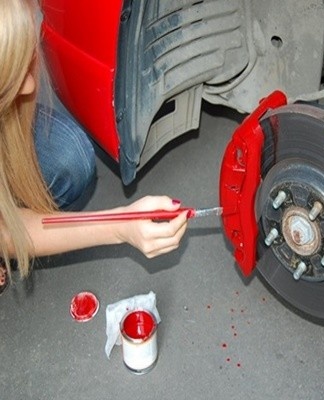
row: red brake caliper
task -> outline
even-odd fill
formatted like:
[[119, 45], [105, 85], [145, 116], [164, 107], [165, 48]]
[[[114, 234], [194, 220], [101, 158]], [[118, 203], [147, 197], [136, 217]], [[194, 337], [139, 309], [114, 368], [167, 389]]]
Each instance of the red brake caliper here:
[[249, 276], [252, 272], [256, 263], [256, 253], [258, 230], [258, 226], [255, 215], [255, 196], [261, 180], [261, 159], [264, 140], [264, 135], [259, 122], [262, 117], [269, 109], [273, 109], [287, 104], [287, 99], [284, 93], [277, 90], [262, 100], [259, 105], [242, 123], [235, 131], [231, 140], [226, 149], [222, 163], [220, 179], [220, 205], [226, 210], [236, 210], [231, 213], [225, 212], [222, 217], [225, 234], [234, 247], [234, 256], [242, 272], [245, 276]]

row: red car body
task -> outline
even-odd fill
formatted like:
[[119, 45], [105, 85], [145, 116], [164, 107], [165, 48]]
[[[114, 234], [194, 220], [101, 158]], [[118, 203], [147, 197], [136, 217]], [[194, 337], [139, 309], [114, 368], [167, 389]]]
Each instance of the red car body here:
[[43, 4], [44, 19], [42, 27], [43, 35], [43, 44], [54, 87], [57, 91], [60, 98], [66, 106], [91, 133], [96, 142], [115, 160], [119, 161], [119, 138], [115, 123], [114, 86], [116, 70], [119, 24], [123, 2], [119, 0], [110, 2], [91, 2], [91, 8], [89, 1], [69, 0], [45, 0]]

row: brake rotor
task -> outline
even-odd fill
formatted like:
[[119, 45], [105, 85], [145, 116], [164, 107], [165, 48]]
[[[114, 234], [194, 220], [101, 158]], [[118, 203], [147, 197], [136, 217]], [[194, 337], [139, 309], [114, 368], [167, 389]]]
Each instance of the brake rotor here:
[[256, 204], [256, 211], [259, 223], [258, 254], [257, 269], [273, 289], [283, 298], [299, 310], [317, 318], [324, 320], [324, 160], [324, 110], [310, 105], [296, 104], [286, 106], [270, 111], [260, 123], [265, 136], [265, 140], [262, 158], [262, 183], [259, 189]]

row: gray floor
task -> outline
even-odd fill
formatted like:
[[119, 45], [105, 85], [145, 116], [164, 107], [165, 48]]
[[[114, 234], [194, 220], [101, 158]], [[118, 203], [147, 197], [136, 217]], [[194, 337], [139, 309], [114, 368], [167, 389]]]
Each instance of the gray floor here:
[[[178, 399], [324, 399], [324, 357], [323, 328], [295, 314], [270, 293], [256, 275], [249, 281], [243, 280], [234, 264], [230, 249], [225, 242], [219, 220], [210, 219], [192, 220], [179, 250], [154, 260], [147, 260], [135, 250], [124, 245], [92, 249], [43, 260], [28, 282], [18, 282], [0, 298], [0, 352], [1, 356], [0, 387], [0, 400], [53, 399], [81, 400], [86, 399]], [[203, 113], [200, 131], [190, 135], [181, 144], [172, 146], [140, 176], [137, 185], [124, 190], [120, 180], [109, 166], [106, 158], [101, 154], [98, 158], [98, 184], [87, 209], [100, 209], [127, 203], [146, 194], [165, 194], [182, 199], [184, 205], [202, 207], [216, 205], [219, 168], [225, 146], [237, 124], [238, 115], [217, 107], [213, 115], [207, 108]], [[158, 329], [159, 358], [156, 367], [146, 376], [134, 376], [123, 366], [121, 347], [115, 347], [109, 360], [105, 354], [105, 310], [107, 305], [138, 294], [147, 293], [152, 290], [157, 294], [157, 305], [162, 321]], [[100, 310], [92, 321], [80, 325], [69, 316], [70, 301], [73, 295], [82, 290], [92, 290], [100, 299]]]

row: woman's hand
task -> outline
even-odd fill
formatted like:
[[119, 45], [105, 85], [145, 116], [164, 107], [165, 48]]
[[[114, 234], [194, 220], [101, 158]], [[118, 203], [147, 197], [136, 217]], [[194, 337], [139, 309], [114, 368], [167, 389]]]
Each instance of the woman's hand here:
[[[170, 252], [178, 247], [187, 227], [187, 212], [185, 211], [177, 217], [167, 222], [154, 222], [150, 220], [141, 220], [122, 222], [118, 223], [117, 232], [117, 236], [121, 243], [125, 242], [140, 250], [147, 258], [152, 258], [162, 254]], [[172, 199], [166, 196], [147, 196], [120, 210], [126, 212], [159, 210], [176, 211], [180, 206], [180, 201]]]

